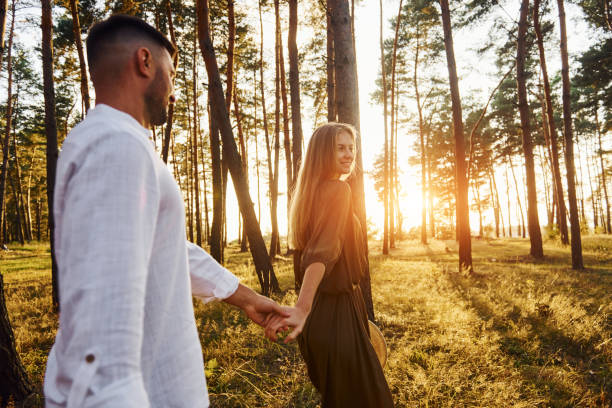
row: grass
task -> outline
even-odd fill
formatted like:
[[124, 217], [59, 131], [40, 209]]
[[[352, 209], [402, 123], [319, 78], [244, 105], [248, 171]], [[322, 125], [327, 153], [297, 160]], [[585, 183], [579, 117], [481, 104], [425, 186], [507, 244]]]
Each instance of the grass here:
[[[528, 257], [529, 241], [520, 239], [484, 240], [472, 242], [476, 275], [468, 276], [458, 271], [455, 242], [432, 241], [428, 246], [410, 241], [402, 242], [387, 256], [377, 255], [380, 244], [372, 241], [370, 258], [376, 318], [388, 342], [389, 357], [385, 372], [397, 407], [612, 407], [612, 236], [583, 236], [585, 271], [572, 271], [569, 250], [553, 242], [545, 244], [545, 260], [534, 260]], [[222, 303], [203, 305], [195, 300], [195, 312], [204, 354], [212, 407], [318, 407], [318, 394], [310, 384], [296, 346], [271, 343], [261, 336], [261, 329], [248, 321], [242, 313]], [[11, 251], [0, 254], [0, 263], [5, 280], [5, 293], [19, 352], [36, 390], [40, 395], [46, 359], [57, 327], [57, 317], [50, 309], [50, 279], [48, 249], [45, 245], [10, 246]], [[248, 286], [257, 287], [249, 255], [238, 253], [235, 246], [228, 249], [229, 266]], [[295, 302], [290, 261], [279, 260], [275, 266], [283, 292], [275, 297], [280, 303]], [[39, 394], [30, 405], [43, 406]]]

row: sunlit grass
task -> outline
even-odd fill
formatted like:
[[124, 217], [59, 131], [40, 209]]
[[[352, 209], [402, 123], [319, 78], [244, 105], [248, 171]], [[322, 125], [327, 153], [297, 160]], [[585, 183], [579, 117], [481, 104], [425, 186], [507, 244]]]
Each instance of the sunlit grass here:
[[[472, 241], [476, 276], [458, 273], [456, 245], [453, 241], [433, 241], [427, 246], [414, 241], [404, 241], [387, 256], [379, 255], [380, 242], [370, 242], [372, 282], [377, 321], [387, 340], [390, 355], [385, 371], [397, 407], [609, 407], [612, 401], [612, 236], [584, 236], [583, 243], [586, 271], [575, 271], [570, 268], [569, 249], [551, 241], [545, 244], [545, 259], [536, 261], [527, 256], [529, 240], [515, 239]], [[195, 313], [202, 343], [212, 406], [219, 407], [315, 407], [319, 404], [317, 392], [310, 384], [296, 346], [271, 343], [261, 336], [262, 331], [237, 310], [222, 303], [204, 305], [195, 300]], [[39, 393], [46, 360], [57, 327], [56, 316], [51, 310], [48, 248], [44, 245], [30, 245], [25, 247], [11, 246], [11, 251], [0, 254], [8, 306], [20, 355]], [[249, 253], [240, 254], [236, 245], [226, 251], [229, 267], [250, 287], [258, 287]], [[279, 302], [294, 304], [295, 298], [291, 261], [280, 259], [274, 265], [284, 293], [274, 296]]]

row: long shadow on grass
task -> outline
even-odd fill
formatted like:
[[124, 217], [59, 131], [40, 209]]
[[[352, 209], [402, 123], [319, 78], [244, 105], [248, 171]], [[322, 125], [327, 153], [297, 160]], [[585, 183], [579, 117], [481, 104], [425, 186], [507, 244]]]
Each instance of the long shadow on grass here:
[[[514, 366], [519, 369], [524, 379], [535, 387], [541, 394], [550, 396], [550, 403], [557, 407], [573, 406], [572, 397], [577, 398], [568, 387], [553, 378], [543, 376], [541, 370], [550, 366], [570, 367], [580, 374], [584, 382], [595, 395], [601, 395], [598, 403], [602, 406], [612, 399], [612, 373], [604, 356], [596, 351], [597, 341], [577, 341], [549, 323], [547, 317], [523, 310], [514, 303], [510, 312], [503, 315], [491, 308], [487, 301], [469, 293], [476, 282], [457, 273], [449, 273], [448, 280], [471, 306], [483, 321], [493, 320], [492, 329], [500, 334], [499, 346], [501, 351], [513, 360]], [[541, 345], [538, 350], [529, 350], [528, 341], [513, 335], [511, 322], [528, 328], [530, 342], [537, 339]]]

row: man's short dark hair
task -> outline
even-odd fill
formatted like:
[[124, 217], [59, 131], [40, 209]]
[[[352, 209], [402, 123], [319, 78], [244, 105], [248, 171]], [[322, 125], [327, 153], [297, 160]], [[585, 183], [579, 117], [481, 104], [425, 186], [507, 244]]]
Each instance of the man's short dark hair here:
[[91, 70], [95, 66], [99, 58], [106, 53], [106, 47], [112, 44], [124, 41], [131, 38], [138, 37], [151, 41], [168, 50], [171, 56], [175, 55], [176, 49], [172, 43], [159, 31], [144, 21], [136, 17], [120, 14], [116, 14], [92, 26], [88, 35], [86, 42], [88, 62]]

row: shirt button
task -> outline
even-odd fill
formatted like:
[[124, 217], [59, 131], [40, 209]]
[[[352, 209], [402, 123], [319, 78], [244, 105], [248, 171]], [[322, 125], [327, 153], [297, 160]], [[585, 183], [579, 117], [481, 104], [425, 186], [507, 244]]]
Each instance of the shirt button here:
[[86, 362], [89, 363], [93, 363], [95, 359], [95, 356], [92, 354], [88, 354], [85, 358]]

